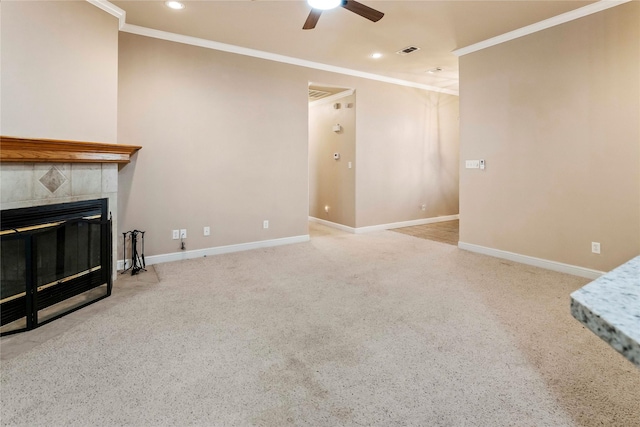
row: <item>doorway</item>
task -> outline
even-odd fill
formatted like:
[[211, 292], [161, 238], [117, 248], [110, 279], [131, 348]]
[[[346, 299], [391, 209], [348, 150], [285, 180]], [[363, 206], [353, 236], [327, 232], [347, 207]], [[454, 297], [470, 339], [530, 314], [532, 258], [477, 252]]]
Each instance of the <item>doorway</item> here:
[[309, 88], [309, 216], [311, 221], [327, 226], [345, 230], [355, 228], [356, 172], [356, 95], [353, 89], [310, 83]]

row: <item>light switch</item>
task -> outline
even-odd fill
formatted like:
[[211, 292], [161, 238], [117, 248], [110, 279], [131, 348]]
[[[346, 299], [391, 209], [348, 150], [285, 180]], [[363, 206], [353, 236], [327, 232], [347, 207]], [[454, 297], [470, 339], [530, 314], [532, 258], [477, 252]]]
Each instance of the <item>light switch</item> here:
[[475, 169], [480, 168], [480, 161], [478, 160], [466, 160], [465, 165], [466, 168], [469, 169]]

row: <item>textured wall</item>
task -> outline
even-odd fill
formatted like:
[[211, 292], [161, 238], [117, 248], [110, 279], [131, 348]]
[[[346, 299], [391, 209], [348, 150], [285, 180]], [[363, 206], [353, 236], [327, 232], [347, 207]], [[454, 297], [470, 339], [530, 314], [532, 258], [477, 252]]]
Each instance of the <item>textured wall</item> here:
[[27, 2], [2, 2], [1, 27], [2, 48], [0, 53], [2, 65], [1, 74], [1, 134], [9, 136], [107, 142], [115, 143], [117, 134], [117, 99], [118, 19], [86, 2], [43, 1]]
[[[117, 92], [118, 20], [86, 2], [57, 2], [2, 2], [1, 27], [1, 107], [0, 134], [9, 136], [107, 142], [115, 143], [117, 132]], [[117, 164], [21, 163], [3, 163], [0, 167], [0, 196], [2, 209], [7, 209], [103, 198], [108, 198], [114, 222], [114, 261], [116, 252], [118, 168]]]
[[[458, 213], [457, 193], [458, 165], [457, 97], [420, 90], [128, 34], [120, 33], [119, 76], [118, 142], [144, 146], [130, 164], [121, 169], [119, 176], [119, 203], [122, 229], [146, 229], [146, 256], [179, 252], [179, 242], [171, 239], [171, 229], [188, 228], [187, 250], [207, 248], [304, 235], [308, 234], [309, 196], [309, 163], [308, 82], [355, 89], [357, 94], [356, 149], [354, 168], [356, 175], [356, 226], [375, 225]], [[211, 236], [203, 237], [203, 226], [211, 226]], [[263, 219], [271, 221], [268, 231], [262, 228]], [[428, 209], [421, 212], [420, 205], [426, 201]]]
[[370, 81], [363, 81], [358, 90], [357, 151], [357, 177], [356, 224], [360, 227], [458, 214], [459, 158], [458, 97], [439, 93], [389, 85], [380, 85]]
[[[486, 159], [486, 171], [460, 169], [461, 241], [492, 248], [598, 270], [609, 270], [640, 253], [640, 29], [640, 3], [631, 2], [593, 15], [461, 57], [461, 159]], [[591, 254], [591, 242], [601, 242], [602, 255]]]
[[[307, 156], [308, 151], [307, 120], [307, 81], [296, 77], [297, 68], [276, 63], [123, 33], [121, 37], [119, 80], [119, 142], [143, 147], [133, 162], [120, 171], [120, 204], [123, 228], [147, 230], [145, 243], [148, 255], [179, 252], [179, 241], [171, 240], [171, 229], [188, 229], [187, 250], [306, 235], [308, 211]], [[211, 236], [203, 236], [203, 226], [211, 226]], [[270, 220], [269, 229], [263, 229], [263, 220]]]

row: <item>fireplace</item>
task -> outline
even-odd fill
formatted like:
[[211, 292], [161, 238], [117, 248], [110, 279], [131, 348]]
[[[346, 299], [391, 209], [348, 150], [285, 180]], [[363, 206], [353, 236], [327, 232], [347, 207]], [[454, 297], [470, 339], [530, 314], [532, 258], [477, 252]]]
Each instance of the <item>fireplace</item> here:
[[108, 198], [6, 210], [2, 211], [1, 241], [0, 306], [1, 330], [2, 335], [34, 328], [111, 295], [112, 284], [112, 224], [108, 214]]
[[[109, 143], [0, 136], [0, 199], [2, 240], [1, 265], [2, 291], [0, 296], [2, 324], [0, 331], [1, 335], [38, 326], [97, 299], [108, 296], [111, 282], [116, 280], [117, 211], [118, 169], [126, 166], [141, 147]], [[47, 219], [36, 218], [43, 213], [50, 215]], [[22, 254], [31, 253], [15, 259], [15, 253]], [[44, 253], [55, 255], [42, 259]], [[27, 290], [27, 283], [36, 289]]]

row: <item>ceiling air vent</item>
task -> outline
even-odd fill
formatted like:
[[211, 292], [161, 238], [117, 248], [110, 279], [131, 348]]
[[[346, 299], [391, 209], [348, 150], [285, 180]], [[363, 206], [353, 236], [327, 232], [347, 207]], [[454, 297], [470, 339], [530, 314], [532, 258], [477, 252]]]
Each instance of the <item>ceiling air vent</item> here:
[[317, 100], [325, 97], [331, 95], [331, 93], [326, 91], [317, 90], [311, 89], [309, 89], [309, 100], [314, 101], [312, 100]]
[[420, 48], [415, 46], [408, 46], [396, 52], [397, 54], [402, 55], [406, 55], [414, 52], [420, 50]]

